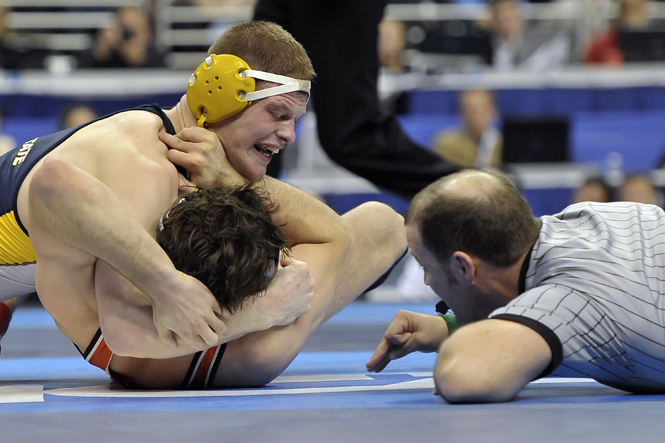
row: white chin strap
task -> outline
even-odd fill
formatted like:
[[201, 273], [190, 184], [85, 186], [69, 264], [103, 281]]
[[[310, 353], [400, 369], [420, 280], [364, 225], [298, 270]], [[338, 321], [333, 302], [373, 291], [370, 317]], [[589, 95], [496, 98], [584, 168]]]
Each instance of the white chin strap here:
[[311, 82], [307, 80], [301, 80], [257, 70], [248, 69], [241, 72], [241, 76], [248, 77], [279, 84], [279, 86], [270, 87], [253, 92], [245, 94], [245, 100], [252, 101], [261, 99], [272, 96], [299, 91], [307, 93], [309, 101]]

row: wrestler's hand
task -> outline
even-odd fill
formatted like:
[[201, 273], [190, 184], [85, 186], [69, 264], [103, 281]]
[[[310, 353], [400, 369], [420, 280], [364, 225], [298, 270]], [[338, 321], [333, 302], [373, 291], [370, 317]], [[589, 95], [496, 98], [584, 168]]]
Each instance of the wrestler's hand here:
[[428, 353], [437, 351], [439, 347], [448, 336], [448, 330], [446, 322], [441, 317], [401, 310], [397, 313], [385, 333], [380, 343], [366, 365], [368, 372], [381, 372], [392, 360], [396, 360], [416, 351]]
[[153, 321], [159, 337], [164, 343], [176, 346], [182, 341], [197, 350], [202, 350], [216, 345], [219, 341], [219, 337], [227, 333], [227, 327], [221, 319], [221, 309], [217, 301], [205, 285], [196, 279], [178, 271], [174, 282], [169, 283], [169, 292], [164, 292], [157, 298], [153, 298]]
[[228, 322], [230, 333], [236, 334], [236, 326], [240, 323], [245, 333], [265, 330], [275, 326], [288, 325], [309, 311], [313, 293], [314, 279], [310, 276], [309, 266], [304, 262], [295, 260], [283, 254], [281, 258], [280, 266], [275, 277], [270, 283], [265, 293], [258, 296], [249, 304], [232, 315]]
[[267, 327], [287, 325], [308, 312], [313, 295], [314, 280], [311, 276], [309, 267], [305, 262], [299, 261], [282, 254], [279, 268], [275, 277], [268, 286], [265, 296], [261, 296], [254, 301], [253, 308], [257, 310], [266, 322]]
[[216, 134], [203, 128], [192, 127], [184, 129], [174, 136], [164, 132], [159, 134], [160, 140], [171, 148], [166, 155], [173, 164], [183, 167], [190, 172], [190, 180], [197, 186], [202, 188], [214, 186], [245, 184], [246, 180], [243, 176], [239, 174], [231, 164], [219, 139]]

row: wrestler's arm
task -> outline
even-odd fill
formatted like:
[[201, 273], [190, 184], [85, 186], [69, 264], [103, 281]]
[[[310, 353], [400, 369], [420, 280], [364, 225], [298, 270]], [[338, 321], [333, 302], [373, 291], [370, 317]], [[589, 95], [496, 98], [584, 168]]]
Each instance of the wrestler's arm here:
[[171, 330], [195, 348], [202, 349], [217, 343], [218, 333], [225, 332], [225, 325], [214, 313], [220, 311], [219, 305], [204, 285], [197, 280], [176, 270], [167, 255], [136, 219], [135, 215], [107, 186], [85, 171], [59, 159], [48, 159], [36, 171], [30, 184], [29, 200], [31, 204], [30, 223], [35, 220], [48, 229], [51, 235], [69, 245], [104, 260], [146, 292], [162, 311], [152, 314], [163, 340], [175, 346]]
[[459, 329], [442, 344], [433, 374], [438, 393], [447, 401], [455, 403], [478, 402], [502, 402], [511, 400], [530, 382], [540, 375], [550, 363], [552, 356], [550, 348], [542, 336], [529, 327], [510, 321], [495, 319], [488, 319], [469, 324]]
[[288, 183], [267, 176], [257, 182], [256, 186], [265, 189], [276, 204], [275, 210], [273, 214], [273, 221], [279, 226], [290, 241], [292, 245], [305, 244], [319, 244], [332, 242], [348, 237], [350, 232], [348, 227], [337, 213], [324, 203], [310, 194]]
[[[95, 291], [97, 298], [101, 330], [109, 347], [115, 354], [129, 357], [162, 359], [191, 354], [198, 351], [176, 337], [177, 347], [171, 346], [160, 339], [152, 321], [152, 307], [147, 297], [139, 289], [104, 262], [98, 262], [96, 269]], [[252, 332], [265, 330], [274, 326], [289, 324], [309, 310], [309, 304], [303, 304], [301, 298], [288, 296], [289, 288], [295, 293], [304, 278], [309, 279], [309, 267], [304, 263], [284, 256], [280, 264], [280, 270], [269, 286], [268, 293], [254, 298], [251, 303], [232, 314], [224, 310], [221, 317], [227, 327], [227, 332], [220, 337], [218, 345], [233, 340]], [[270, 291], [271, 285], [281, 288], [277, 291]]]
[[[317, 257], [329, 262], [329, 272], [325, 278], [332, 281], [341, 274], [339, 267], [343, 267], [343, 252], [348, 252], [350, 238], [342, 219], [331, 209], [314, 197], [290, 185], [271, 178], [265, 178], [256, 185], [265, 188], [277, 206], [273, 218], [294, 245], [317, 245]], [[119, 355], [149, 358], [167, 358], [190, 353], [192, 349], [179, 342], [177, 348], [160, 345], [149, 321], [150, 307], [144, 302], [140, 309], [133, 309], [130, 301], [142, 298], [136, 288], [124, 278], [124, 287], [105, 283], [113, 276], [113, 270], [102, 262], [97, 267], [98, 278], [96, 288], [99, 306], [101, 328], [109, 348]], [[287, 325], [306, 312], [310, 306], [301, 304], [303, 297], [296, 295], [300, 292], [308, 291], [310, 300], [313, 283], [309, 275], [308, 266], [302, 262], [284, 259], [284, 264], [269, 287], [266, 295], [258, 298], [250, 305], [244, 307], [231, 316], [226, 313], [221, 315], [228, 329], [218, 343], [228, 342], [251, 332], [262, 331], [274, 326]], [[308, 246], [297, 246], [297, 251]]]
[[80, 250], [63, 243], [51, 235], [47, 227], [42, 225], [39, 219], [32, 220], [30, 232], [32, 245], [36, 255], [37, 263], [35, 275], [37, 292], [42, 304], [53, 318], [61, 331], [81, 349], [85, 349], [99, 327], [97, 317], [96, 303], [94, 295], [94, 271], [95, 257]]
[[[336, 216], [341, 227], [328, 242], [299, 244], [293, 248], [293, 256], [308, 263], [315, 281], [314, 297], [310, 311], [288, 326], [251, 334], [229, 343], [219, 371], [217, 371], [214, 384], [216, 388], [264, 385], [272, 380], [288, 366], [298, 353], [307, 338], [316, 327], [351, 302], [389, 269], [404, 252], [406, 243], [402, 217], [386, 205], [370, 201], [340, 216], [334, 214], [332, 224]], [[307, 233], [311, 227], [316, 232], [316, 225], [300, 231]]]
[[[309, 335], [321, 322], [354, 299], [386, 271], [403, 252], [406, 245], [402, 218], [386, 205], [375, 203], [367, 203], [339, 217], [330, 209], [319, 208], [331, 218], [319, 229], [315, 226], [301, 227], [302, 236], [308, 232], [312, 243], [297, 244], [291, 254], [297, 259], [307, 262], [315, 280], [315, 286], [311, 309], [307, 313], [288, 325], [249, 334], [229, 342], [212, 387], [217, 388], [264, 385], [282, 372], [296, 356]], [[129, 377], [140, 386], [155, 388], [177, 387], [184, 377], [191, 358], [183, 357], [179, 359], [160, 360], [142, 359], [122, 359], [116, 362], [116, 369]], [[307, 203], [311, 204], [314, 208], [323, 204], [315, 199], [311, 201], [303, 195], [303, 209], [309, 209]], [[295, 220], [291, 220], [291, 230], [300, 224]], [[312, 219], [319, 221], [325, 221], [323, 214]], [[330, 228], [325, 225], [342, 225]]]
[[[257, 182], [257, 186], [263, 186], [278, 206], [273, 218], [282, 229], [293, 244], [325, 242], [338, 235], [342, 226], [337, 215], [331, 209], [314, 197], [284, 182], [266, 176]], [[175, 164], [184, 167], [190, 172], [193, 183], [200, 187], [233, 185], [243, 183], [247, 180], [236, 171], [226, 156], [224, 149], [216, 134], [203, 128], [185, 128], [175, 136], [164, 132], [160, 133], [159, 137], [162, 142], [171, 148], [168, 152], [168, 159]]]

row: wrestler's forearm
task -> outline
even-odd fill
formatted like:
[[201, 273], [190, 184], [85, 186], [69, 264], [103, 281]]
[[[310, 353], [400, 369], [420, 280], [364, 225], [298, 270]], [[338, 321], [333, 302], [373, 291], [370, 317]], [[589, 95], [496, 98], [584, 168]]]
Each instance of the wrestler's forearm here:
[[322, 288], [326, 288], [323, 292], [332, 294], [343, 281], [346, 269], [349, 264], [348, 257], [352, 256], [358, 240], [354, 236], [354, 231], [346, 219], [338, 214], [317, 198], [285, 182], [266, 177], [262, 184], [278, 207], [272, 216], [275, 222], [282, 230], [294, 247], [293, 252], [296, 253], [296, 248], [304, 250], [305, 262], [311, 267], [323, 266], [326, 270], [325, 274], [313, 275], [315, 283], [314, 297], [309, 314], [309, 320], [303, 322], [310, 324], [310, 328], [316, 327], [324, 318], [333, 297], [316, 297]]
[[[165, 287], [168, 283], [171, 275], [175, 269], [165, 253], [113, 192], [104, 184], [88, 173], [66, 162], [55, 159], [50, 159], [36, 171], [30, 186], [30, 217], [50, 232], [54, 237], [67, 244], [101, 259], [108, 263], [142, 289]], [[152, 290], [151, 295], [161, 292]]]
[[[162, 359], [192, 354], [198, 351], [183, 341], [175, 339], [169, 344], [160, 339], [154, 326], [152, 307], [147, 296], [129, 281], [106, 263], [98, 262], [95, 271], [95, 288], [100, 326], [106, 343], [114, 354], [129, 357]], [[250, 333], [267, 329], [274, 326], [273, 318], [270, 314], [258, 316], [255, 309], [243, 309], [233, 315], [221, 314], [228, 329], [217, 344], [228, 342]]]
[[272, 214], [275, 222], [294, 245], [301, 244], [317, 244], [350, 240], [350, 233], [347, 225], [341, 216], [317, 198], [285, 182], [266, 177], [257, 184], [265, 188], [276, 205], [276, 211]]

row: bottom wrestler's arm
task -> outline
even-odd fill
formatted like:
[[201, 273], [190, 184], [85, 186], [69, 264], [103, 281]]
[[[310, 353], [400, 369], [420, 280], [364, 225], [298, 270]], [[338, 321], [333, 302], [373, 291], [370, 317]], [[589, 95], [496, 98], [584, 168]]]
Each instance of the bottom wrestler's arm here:
[[516, 322], [494, 319], [489, 319], [472, 323], [459, 329], [441, 346], [434, 372], [434, 380], [439, 394], [446, 400], [453, 403], [484, 402], [502, 402], [511, 400], [530, 382], [543, 372], [550, 362], [552, 355], [549, 346], [542, 336], [530, 328]]
[[225, 355], [215, 376], [214, 388], [260, 386], [270, 382], [284, 370], [298, 354], [310, 334], [324, 321], [349, 304], [389, 269], [404, 252], [406, 243], [402, 217], [386, 205], [373, 202], [364, 204], [341, 216], [337, 222], [345, 225], [340, 238], [334, 238], [328, 243], [299, 245], [293, 248], [293, 256], [308, 263], [315, 282], [314, 297], [310, 311], [289, 325], [247, 335], [228, 344]]

